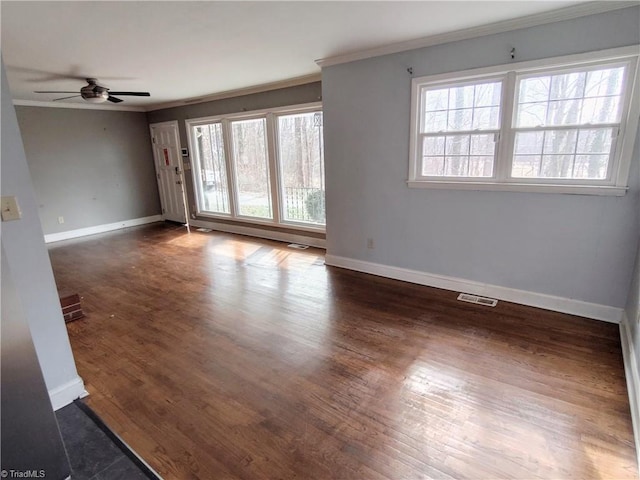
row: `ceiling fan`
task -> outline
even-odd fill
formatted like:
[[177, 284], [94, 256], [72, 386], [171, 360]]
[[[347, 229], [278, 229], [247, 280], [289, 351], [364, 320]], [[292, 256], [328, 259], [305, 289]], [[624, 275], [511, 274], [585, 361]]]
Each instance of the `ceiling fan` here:
[[122, 102], [123, 100], [114, 96], [114, 95], [123, 96], [150, 96], [150, 92], [131, 92], [121, 91], [113, 92], [108, 88], [97, 84], [98, 80], [94, 78], [86, 78], [88, 85], [81, 88], [80, 93], [69, 91], [36, 91], [33, 93], [74, 93], [75, 95], [55, 99], [52, 101], [58, 101], [76, 97], [81, 97], [85, 100], [92, 103], [101, 103], [107, 101], [118, 103]]

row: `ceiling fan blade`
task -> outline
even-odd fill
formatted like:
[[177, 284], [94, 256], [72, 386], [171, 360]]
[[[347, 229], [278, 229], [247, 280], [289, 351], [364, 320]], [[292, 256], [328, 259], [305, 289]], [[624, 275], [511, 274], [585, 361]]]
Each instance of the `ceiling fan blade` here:
[[123, 101], [122, 99], [117, 98], [110, 95], [109, 96], [107, 99], [109, 101], [115, 103], [119, 103]]
[[150, 96], [150, 92], [129, 92], [113, 91], [108, 92], [112, 95], [129, 96], [146, 96], [146, 97]]
[[77, 93], [77, 91], [34, 91], [34, 93]]
[[[59, 98], [52, 100], [54, 101], [58, 101], [73, 98], [82, 96], [80, 95], [74, 95], [72, 96]], [[66, 92], [69, 93], [73, 93], [71, 92]]]

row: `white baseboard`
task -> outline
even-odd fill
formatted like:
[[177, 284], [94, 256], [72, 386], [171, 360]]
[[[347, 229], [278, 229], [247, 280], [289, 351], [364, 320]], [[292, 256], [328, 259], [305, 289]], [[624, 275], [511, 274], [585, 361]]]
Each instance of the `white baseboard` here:
[[640, 352], [636, 352], [629, 327], [629, 320], [625, 313], [623, 319], [620, 325], [620, 331], [627, 388], [628, 391], [632, 420], [638, 464], [640, 468], [640, 378], [637, 365], [637, 356]]
[[85, 390], [83, 381], [78, 375], [75, 379], [49, 391], [49, 394], [53, 409], [55, 411], [71, 403], [78, 398], [85, 398], [89, 393]]
[[262, 229], [258, 227], [251, 227], [221, 223], [213, 221], [189, 220], [189, 226], [194, 227], [209, 228], [213, 230], [250, 236], [291, 243], [296, 243], [324, 249], [326, 246], [326, 239], [311, 237], [301, 234], [294, 234], [287, 232], [274, 231]]
[[97, 234], [129, 227], [136, 226], [162, 221], [163, 219], [161, 215], [154, 215], [152, 216], [144, 217], [117, 222], [109, 224], [97, 225], [91, 227], [44, 235], [45, 243], [50, 243], [70, 239]]
[[623, 310], [619, 308], [572, 299], [494, 285], [469, 280], [379, 264], [350, 258], [327, 254], [324, 262], [329, 265], [422, 285], [495, 298], [501, 300], [584, 317], [614, 323], [621, 323]]

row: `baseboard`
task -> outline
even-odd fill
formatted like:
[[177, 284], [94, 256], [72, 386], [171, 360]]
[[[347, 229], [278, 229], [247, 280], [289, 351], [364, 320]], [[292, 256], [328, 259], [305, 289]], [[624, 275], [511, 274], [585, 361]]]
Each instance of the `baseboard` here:
[[154, 215], [152, 216], [144, 217], [117, 222], [109, 224], [97, 225], [91, 227], [44, 235], [45, 243], [49, 243], [76, 238], [102, 233], [134, 226], [137, 226], [162, 221], [162, 215]]
[[51, 400], [52, 406], [55, 411], [73, 402], [74, 400], [88, 396], [88, 392], [85, 390], [83, 381], [78, 375], [75, 379], [60, 386], [48, 392]]
[[427, 286], [491, 297], [496, 299], [589, 318], [614, 323], [621, 323], [623, 309], [604, 305], [596, 304], [573, 299], [499, 286], [458, 278], [396, 267], [327, 254], [324, 262], [329, 265]]
[[189, 226], [194, 227], [209, 228], [213, 230], [262, 238], [291, 243], [296, 243], [324, 249], [326, 246], [326, 240], [324, 239], [307, 236], [300, 234], [293, 234], [288, 232], [284, 232], [262, 229], [258, 227], [249, 227], [237, 225], [219, 223], [214, 221], [189, 220]]
[[620, 331], [626, 380], [629, 399], [634, 435], [638, 465], [640, 468], [640, 378], [637, 365], [637, 356], [640, 352], [636, 352], [631, 334], [629, 328], [629, 320], [624, 313], [623, 319], [620, 325]]

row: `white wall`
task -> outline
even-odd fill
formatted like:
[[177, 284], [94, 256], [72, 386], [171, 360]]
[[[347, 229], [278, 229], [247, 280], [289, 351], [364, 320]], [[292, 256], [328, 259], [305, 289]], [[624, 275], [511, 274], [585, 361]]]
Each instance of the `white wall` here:
[[1, 162], [1, 192], [3, 196], [16, 195], [22, 212], [22, 220], [1, 223], [1, 240], [27, 319], [41, 368], [54, 408], [58, 408], [76, 398], [84, 392], [83, 384], [77, 373], [57, 293], [55, 282], [38, 215], [38, 209], [5, 73], [4, 65], [2, 65]]
[[[613, 12], [358, 61], [324, 68], [322, 72], [327, 195], [327, 254], [336, 256], [464, 279], [620, 308], [625, 306], [637, 244], [639, 193], [637, 143], [631, 173], [630, 190], [625, 197], [607, 197], [509, 192], [410, 189], [406, 186], [409, 152], [410, 100], [410, 76], [406, 69], [411, 66], [415, 77], [509, 63], [511, 47], [516, 47], [516, 62], [617, 47], [640, 43], [639, 7]], [[366, 238], [374, 239], [375, 249], [366, 249]]]

